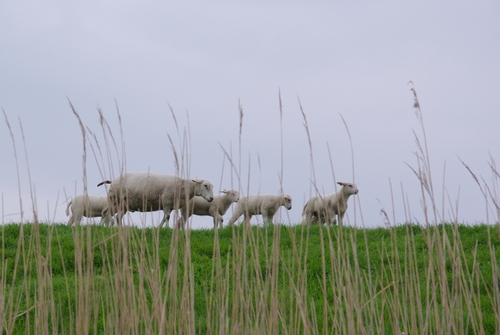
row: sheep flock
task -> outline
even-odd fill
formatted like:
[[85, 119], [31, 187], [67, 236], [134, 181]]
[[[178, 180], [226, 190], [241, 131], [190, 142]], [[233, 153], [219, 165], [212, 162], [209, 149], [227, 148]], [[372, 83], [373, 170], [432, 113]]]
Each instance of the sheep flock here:
[[[185, 179], [172, 175], [165, 175], [146, 172], [140, 173], [125, 173], [112, 180], [101, 181], [97, 186], [110, 184], [106, 197], [80, 195], [69, 201], [66, 210], [66, 215], [69, 215], [69, 207], [73, 210], [67, 225], [79, 225], [82, 217], [101, 217], [100, 224], [122, 224], [123, 216], [128, 212], [149, 212], [161, 210], [165, 213], [158, 227], [168, 224], [172, 211], [181, 214], [172, 226], [181, 229], [186, 228], [186, 224], [192, 215], [213, 217], [214, 229], [223, 226], [223, 217], [232, 204], [236, 203], [233, 214], [229, 220], [227, 225], [232, 226], [243, 214], [243, 222], [248, 225], [253, 215], [260, 215], [264, 223], [273, 222], [274, 217], [281, 206], [288, 210], [292, 209], [292, 197], [287, 194], [257, 194], [240, 197], [240, 192], [236, 190], [222, 190], [220, 195], [213, 195], [213, 185], [208, 180], [200, 179]], [[354, 183], [338, 182], [341, 187], [338, 192], [328, 195], [319, 195], [311, 197], [304, 206], [302, 213], [302, 224], [343, 224], [343, 218], [348, 207], [347, 202], [351, 195], [355, 195], [359, 192], [357, 187]]]

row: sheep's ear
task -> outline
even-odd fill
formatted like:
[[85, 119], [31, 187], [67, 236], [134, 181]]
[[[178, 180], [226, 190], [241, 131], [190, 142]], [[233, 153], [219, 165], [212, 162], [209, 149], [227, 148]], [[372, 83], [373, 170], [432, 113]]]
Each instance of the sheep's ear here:
[[222, 193], [228, 194], [229, 192], [225, 189], [224, 189], [219, 192]]
[[337, 184], [338, 184], [342, 186], [343, 186], [347, 183], [343, 182], [337, 182]]
[[202, 180], [194, 179], [191, 180], [194, 182], [200, 184], [202, 183]]

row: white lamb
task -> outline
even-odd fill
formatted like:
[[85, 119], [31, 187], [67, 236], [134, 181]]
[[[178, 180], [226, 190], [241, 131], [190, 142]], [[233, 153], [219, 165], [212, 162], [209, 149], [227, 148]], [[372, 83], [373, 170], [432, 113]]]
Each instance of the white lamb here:
[[184, 229], [185, 223], [189, 218], [193, 214], [201, 216], [212, 216], [214, 223], [214, 229], [218, 227], [222, 227], [223, 220], [223, 216], [233, 202], [237, 202], [239, 199], [239, 192], [236, 190], [222, 190], [223, 195], [215, 195], [213, 201], [209, 202], [202, 197], [196, 196], [189, 200], [187, 204], [180, 209], [181, 215], [177, 222], [177, 227]]
[[323, 223], [330, 224], [336, 224], [336, 214], [338, 217], [338, 222], [341, 226], [343, 218], [348, 206], [347, 201], [350, 196], [358, 193], [359, 192], [355, 184], [351, 183], [339, 182], [337, 183], [342, 186], [340, 190], [333, 194], [322, 196], [315, 196], [309, 199], [305, 205], [302, 214], [305, 218], [303, 223], [307, 224], [317, 222], [323, 224]]
[[66, 209], [66, 215], [70, 216], [69, 215], [69, 209], [71, 205], [72, 214], [67, 224], [69, 226], [73, 224], [79, 225], [81, 221], [83, 216], [88, 217], [103, 217], [102, 211], [107, 207], [107, 197], [96, 196], [82, 195], [78, 195], [73, 199], [68, 202]]
[[164, 210], [164, 216], [160, 224], [161, 228], [166, 221], [168, 226], [171, 211], [176, 210], [184, 206], [187, 201], [195, 196], [201, 196], [210, 203], [213, 199], [213, 186], [209, 181], [201, 179], [183, 179], [179, 177], [171, 175], [163, 175], [151, 173], [125, 173], [111, 181], [104, 181], [97, 185], [111, 184], [108, 195], [108, 206], [102, 213], [107, 217], [111, 217], [117, 213], [117, 221], [120, 226], [124, 215], [127, 211], [134, 212], [136, 211], [145, 212], [160, 210]]
[[237, 204], [235, 210], [231, 219], [229, 220], [228, 225], [232, 225], [243, 214], [245, 222], [248, 223], [253, 215], [262, 215], [263, 221], [264, 223], [268, 222], [272, 222], [274, 216], [280, 206], [283, 206], [289, 210], [292, 208], [292, 200], [291, 196], [285, 194], [283, 195], [251, 195], [240, 199]]

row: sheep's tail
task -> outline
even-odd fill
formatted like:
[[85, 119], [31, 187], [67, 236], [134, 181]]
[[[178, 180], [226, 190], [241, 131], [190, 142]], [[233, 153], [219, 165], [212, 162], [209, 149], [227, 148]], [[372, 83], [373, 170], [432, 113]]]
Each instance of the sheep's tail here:
[[67, 205], [66, 210], [66, 215], [69, 216], [69, 208], [72, 203], [72, 200], [70, 200]]
[[103, 181], [98, 184], [97, 183], [97, 187], [98, 187], [104, 184], [111, 184], [111, 181], [107, 180]]
[[306, 205], [304, 205], [302, 213], [302, 216], [305, 216], [306, 212], [307, 202]]

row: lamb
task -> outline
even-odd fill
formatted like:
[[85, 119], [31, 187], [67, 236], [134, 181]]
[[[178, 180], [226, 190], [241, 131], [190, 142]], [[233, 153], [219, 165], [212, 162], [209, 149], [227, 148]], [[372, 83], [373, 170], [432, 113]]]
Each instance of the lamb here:
[[127, 211], [134, 212], [136, 211], [145, 212], [160, 210], [164, 210], [164, 216], [159, 226], [163, 227], [164, 222], [168, 223], [171, 211], [176, 210], [184, 206], [188, 200], [196, 196], [201, 196], [210, 203], [213, 199], [213, 186], [209, 181], [201, 179], [183, 179], [179, 177], [171, 175], [163, 175], [146, 172], [148, 173], [125, 173], [118, 177], [112, 181], [104, 181], [97, 185], [111, 184], [108, 195], [108, 206], [102, 213], [107, 217], [111, 217], [117, 213], [117, 221], [120, 226], [124, 215]]
[[66, 215], [69, 216], [69, 209], [71, 205], [72, 214], [67, 224], [69, 227], [74, 223], [75, 225], [79, 225], [81, 221], [83, 216], [88, 217], [101, 217], [103, 211], [107, 206], [107, 197], [95, 196], [90, 196], [85, 194], [83, 195], [78, 195], [73, 199], [69, 201], [66, 210]]
[[235, 210], [231, 219], [229, 220], [228, 225], [233, 225], [240, 216], [244, 214], [245, 223], [248, 223], [253, 215], [262, 215], [263, 222], [272, 222], [274, 216], [280, 206], [283, 206], [289, 210], [292, 208], [292, 197], [286, 194], [280, 195], [269, 195], [251, 195], [240, 199], [237, 204]]
[[309, 199], [305, 205], [302, 214], [306, 219], [302, 222], [306, 224], [317, 222], [322, 224], [325, 223], [328, 225], [331, 223], [336, 224], [335, 216], [337, 215], [339, 225], [342, 225], [343, 218], [348, 206], [347, 201], [350, 196], [358, 193], [359, 191], [354, 183], [338, 182], [338, 184], [342, 186], [338, 192], [324, 196], [315, 196]]
[[237, 202], [239, 199], [239, 192], [236, 190], [222, 190], [223, 195], [216, 195], [212, 202], [208, 202], [202, 197], [196, 196], [189, 200], [189, 202], [183, 206], [180, 210], [182, 216], [177, 220], [177, 227], [184, 229], [185, 222], [186, 222], [192, 214], [203, 216], [212, 216], [214, 223], [214, 230], [218, 227], [222, 227], [223, 220], [223, 216], [233, 202]]

